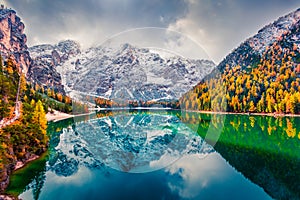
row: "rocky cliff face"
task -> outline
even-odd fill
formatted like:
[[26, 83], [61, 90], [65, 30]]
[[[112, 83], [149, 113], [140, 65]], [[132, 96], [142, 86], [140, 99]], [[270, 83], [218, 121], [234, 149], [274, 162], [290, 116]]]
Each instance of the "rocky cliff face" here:
[[64, 63], [70, 56], [75, 55], [80, 52], [78, 44], [72, 41], [65, 41], [60, 43], [56, 45], [40, 45], [30, 48], [28, 48], [26, 44], [27, 40], [24, 30], [25, 26], [14, 10], [5, 8], [2, 5], [0, 8], [0, 51], [1, 55], [5, 61], [9, 56], [12, 56], [18, 68], [26, 75], [27, 79], [34, 83], [37, 83], [44, 86], [52, 88], [59, 92], [64, 93], [64, 88], [61, 82], [61, 78], [60, 74], [55, 70], [56, 66]]
[[23, 73], [27, 74], [29, 68], [31, 64], [31, 58], [30, 58], [26, 43], [27, 41], [26, 35], [24, 33], [24, 29], [25, 27], [20, 18], [17, 16], [15, 11], [11, 9], [7, 9], [1, 6], [0, 11], [0, 52], [5, 61], [5, 59], [10, 56], [13, 56], [16, 62], [16, 65], [21, 69]]
[[79, 44], [75, 42], [70, 40], [66, 40], [59, 43], [55, 45], [46, 44], [34, 46], [29, 48], [30, 55], [33, 61], [31, 67], [29, 71], [28, 76], [32, 81], [37, 83], [46, 87], [54, 88], [57, 91], [64, 93], [64, 87], [62, 83], [61, 75], [56, 71], [56, 67], [63, 64], [68, 60], [73, 57], [74, 57], [80, 53], [80, 49]]

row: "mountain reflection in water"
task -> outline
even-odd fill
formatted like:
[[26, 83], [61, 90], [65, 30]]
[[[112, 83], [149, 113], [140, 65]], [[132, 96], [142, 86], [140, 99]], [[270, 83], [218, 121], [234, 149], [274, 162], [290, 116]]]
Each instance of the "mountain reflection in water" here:
[[[178, 111], [166, 111], [162, 113], [148, 112], [120, 113], [98, 113], [101, 118], [78, 122], [68, 120], [50, 124], [48, 131], [51, 135], [51, 142], [49, 154], [38, 178], [30, 178], [29, 184], [22, 188], [17, 188], [22, 199], [80, 199], [84, 198], [95, 199], [128, 199], [212, 199], [271, 199], [294, 199], [299, 198], [299, 185], [300, 176], [297, 170], [300, 166], [299, 157], [299, 139], [297, 134], [300, 130], [298, 118], [278, 118], [255, 116], [227, 115], [224, 121], [224, 127], [216, 144], [213, 148], [200, 138], [205, 138], [209, 126], [219, 126], [211, 121], [218, 116], [209, 114], [189, 113], [182, 113]], [[15, 173], [12, 180], [19, 175], [24, 177], [26, 173], [26, 167], [22, 173]], [[17, 183], [13, 181], [7, 191], [12, 191]]]

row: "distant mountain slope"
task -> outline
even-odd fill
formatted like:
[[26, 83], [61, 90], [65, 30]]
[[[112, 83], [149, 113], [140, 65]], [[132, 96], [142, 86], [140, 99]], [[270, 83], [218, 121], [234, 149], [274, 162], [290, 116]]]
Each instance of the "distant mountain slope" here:
[[230, 53], [217, 67], [220, 70], [224, 70], [227, 65], [232, 66], [239, 65], [243, 67], [250, 65], [257, 64], [260, 60], [267, 49], [275, 43], [285, 41], [283, 42], [289, 43], [288, 48], [293, 47], [290, 45], [295, 44], [298, 50], [300, 49], [300, 35], [296, 28], [299, 28], [300, 12], [300, 8], [293, 12], [288, 14], [288, 15], [281, 17], [273, 23], [271, 23], [260, 30], [258, 32], [256, 35], [248, 39], [244, 42], [237, 48]]
[[224, 59], [217, 67], [214, 71], [189, 92], [181, 98], [181, 104], [185, 109], [200, 110], [214, 110], [236, 112], [242, 112], [293, 113], [300, 113], [300, 14], [300, 9], [298, 9], [262, 29], [254, 36], [248, 39]]

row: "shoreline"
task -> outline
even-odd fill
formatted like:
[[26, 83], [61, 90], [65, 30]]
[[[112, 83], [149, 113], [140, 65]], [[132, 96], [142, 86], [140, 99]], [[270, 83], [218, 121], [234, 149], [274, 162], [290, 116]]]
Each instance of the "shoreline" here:
[[[211, 114], [230, 115], [239, 115], [258, 116], [268, 116], [277, 118], [278, 117], [300, 117], [300, 114], [294, 114], [274, 113], [260, 113], [240, 112], [231, 112], [215, 111], [195, 110], [186, 110], [182, 109], [181, 111], [183, 112], [187, 112], [207, 114]], [[80, 116], [89, 115], [94, 112], [80, 114], [76, 115], [73, 115], [61, 112], [54, 110], [54, 113], [51, 114], [49, 111], [46, 115], [46, 118], [48, 122], [57, 122], [63, 120]], [[99, 111], [113, 111], [112, 109], [108, 108], [104, 108]], [[165, 108], [161, 110], [179, 110], [180, 112], [180, 109]], [[142, 110], [144, 110], [149, 109], [146, 107], [144, 108], [140, 109]], [[157, 109], [152, 109], [155, 110], [159, 110], [159, 108]]]
[[300, 114], [294, 114], [276, 113], [260, 113], [256, 112], [250, 113], [252, 112], [233, 112], [215, 111], [197, 110], [188, 110], [182, 109], [164, 108], [160, 108], [142, 107], [138, 107], [136, 108], [114, 108], [116, 109], [108, 108], [94, 109], [94, 111], [105, 111], [124, 110], [132, 109], [137, 110], [176, 110], [186, 112], [194, 112], [206, 114], [213, 114], [232, 115], [237, 115], [262, 116], [281, 117], [300, 117]]
[[45, 152], [40, 155], [38, 155], [34, 154], [30, 156], [30, 158], [24, 161], [17, 161], [14, 167], [10, 172], [8, 175], [8, 180], [9, 180], [3, 192], [5, 193], [1, 194], [0, 195], [0, 200], [15, 200], [19, 199], [19, 198], [11, 194], [8, 194], [5, 192], [8, 185], [9, 185], [10, 179], [11, 174], [25, 167], [33, 161], [37, 160], [37, 159], [41, 158], [41, 157]]
[[76, 115], [72, 115], [65, 113], [54, 110], [54, 112], [52, 113], [48, 112], [46, 115], [46, 118], [48, 122], [53, 121], [51, 122], [55, 122], [70, 118], [74, 117]]
[[[23, 162], [21, 161], [17, 161], [14, 167], [14, 168], [9, 175], [9, 181], [10, 183], [10, 178], [11, 174], [25, 167], [33, 161], [37, 160], [38, 159], [39, 159], [45, 155], [46, 155], [46, 154], [48, 150], [47, 150], [40, 155], [33, 154], [29, 159]], [[4, 190], [4, 194], [0, 194], [0, 200], [17, 200], [19, 199], [18, 196], [14, 196], [13, 194], [9, 194], [5, 193], [6, 189]]]
[[231, 115], [240, 115], [257, 116], [265, 116], [278, 117], [300, 117], [300, 114], [293, 114], [275, 113], [259, 113], [241, 112], [230, 112], [214, 111], [196, 110], [183, 110], [181, 111], [190, 112], [194, 112], [206, 114], [214, 114]]
[[14, 196], [4, 194], [0, 194], [0, 200], [17, 200], [17, 198], [13, 197]]
[[56, 122], [71, 118], [83, 116], [90, 115], [94, 113], [95, 112], [92, 112], [80, 114], [73, 115], [65, 113], [58, 111], [55, 110], [53, 114], [52, 115], [49, 111], [46, 115], [47, 122]]
[[14, 171], [16, 171], [26, 166], [28, 163], [37, 159], [41, 157], [40, 156], [33, 154], [35, 155], [32, 155], [29, 159], [24, 162], [20, 161], [17, 161], [15, 166], [13, 170]]

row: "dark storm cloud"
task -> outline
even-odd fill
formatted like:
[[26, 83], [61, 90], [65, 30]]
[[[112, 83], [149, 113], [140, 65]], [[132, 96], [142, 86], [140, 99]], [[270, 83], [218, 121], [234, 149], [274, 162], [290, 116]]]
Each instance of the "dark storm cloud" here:
[[187, 4], [182, 0], [163, 1], [159, 0], [144, 1], [138, 0], [86, 0], [26, 0], [22, 1], [18, 0], [10, 0], [8, 5], [17, 10], [17, 11], [27, 26], [26, 31], [28, 35], [29, 43], [33, 44], [39, 42], [55, 42], [67, 38], [77, 39], [81, 42], [91, 43], [92, 42], [98, 42], [114, 34], [127, 29], [146, 26], [167, 27], [170, 23], [174, 22], [179, 18], [184, 16], [187, 9]]

